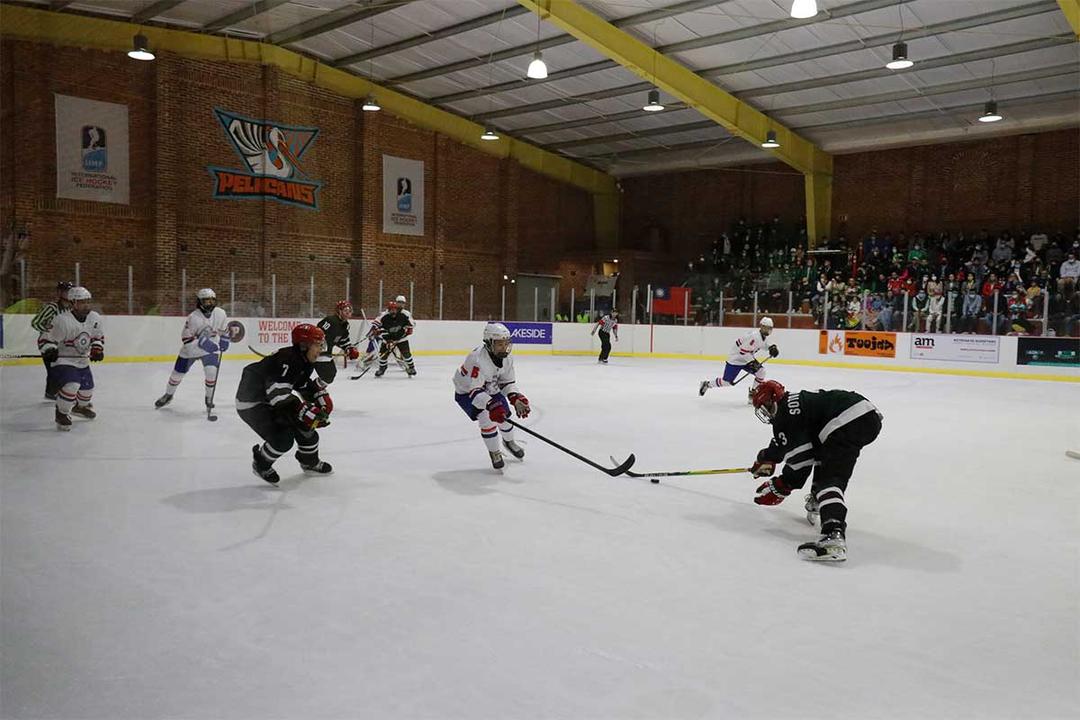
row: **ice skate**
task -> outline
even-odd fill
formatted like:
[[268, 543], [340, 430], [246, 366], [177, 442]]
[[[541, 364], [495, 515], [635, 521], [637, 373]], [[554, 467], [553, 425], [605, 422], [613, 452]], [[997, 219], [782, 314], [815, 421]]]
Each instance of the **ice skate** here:
[[97, 416], [91, 404], [82, 405], [78, 404], [73, 407], [72, 412], [73, 414], [78, 415], [84, 418], [92, 420]]
[[753, 400], [754, 390], [757, 388], [753, 386], [748, 390], [748, 397], [747, 404], [753, 406]]
[[209, 398], [205, 398], [205, 406], [208, 411], [214, 409], [215, 405]]
[[524, 449], [518, 445], [514, 440], [503, 440], [503, 445], [513, 456], [519, 460], [523, 460], [525, 453]]
[[387, 365], [383, 365], [378, 368], [374, 374], [375, 377], [382, 377], [386, 373], [387, 369]]
[[253, 451], [253, 458], [252, 469], [254, 474], [267, 482], [275, 485], [279, 482], [280, 478], [277, 472], [273, 469], [272, 464], [266, 460], [258, 445], [254, 445], [252, 449]]
[[308, 464], [300, 463], [301, 467], [305, 473], [326, 475], [332, 473], [333, 469], [331, 464], [325, 461], [319, 460], [312, 464]]
[[844, 533], [839, 530], [833, 530], [823, 534], [817, 541], [802, 543], [798, 548], [798, 553], [801, 558], [812, 561], [841, 562], [846, 560], [846, 543]]
[[65, 431], [70, 431], [72, 425], [72, 421], [70, 415], [63, 413], [57, 408], [55, 411], [55, 420], [58, 430]]
[[810, 493], [805, 496], [805, 504], [806, 518], [808, 523], [814, 526], [818, 525], [820, 521], [820, 516], [819, 505], [817, 500], [813, 493]]
[[155, 401], [155, 408], [159, 409], [167, 405], [172, 401], [173, 397], [171, 394], [166, 393]]
[[699, 386], [699, 396], [704, 396], [709, 389], [710, 389], [711, 385], [710, 381], [706, 380], [701, 382]]
[[500, 470], [504, 468], [505, 464], [501, 451], [489, 451], [489, 455], [493, 468], [497, 470]]

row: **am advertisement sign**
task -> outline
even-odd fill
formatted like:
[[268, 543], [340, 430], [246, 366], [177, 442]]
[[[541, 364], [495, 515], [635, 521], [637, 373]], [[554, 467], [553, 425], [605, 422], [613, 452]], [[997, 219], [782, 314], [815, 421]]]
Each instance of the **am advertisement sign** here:
[[532, 322], [505, 322], [504, 325], [510, 330], [513, 342], [517, 344], [541, 344], [548, 345], [552, 344], [552, 323]]
[[968, 335], [914, 334], [911, 338], [910, 358], [920, 360], [937, 360], [997, 364], [999, 359], [1000, 339], [995, 337]]

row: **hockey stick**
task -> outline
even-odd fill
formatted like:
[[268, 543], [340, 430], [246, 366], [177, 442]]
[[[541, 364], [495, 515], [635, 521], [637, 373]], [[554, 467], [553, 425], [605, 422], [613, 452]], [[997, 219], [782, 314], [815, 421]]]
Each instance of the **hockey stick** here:
[[[671, 471], [661, 472], [639, 473], [627, 470], [625, 473], [628, 477], [637, 478], [650, 478], [654, 484], [659, 483], [659, 477], [691, 476], [700, 475], [731, 474], [749, 472], [751, 468], [726, 468], [724, 469], [694, 470], [686, 471]], [[613, 456], [611, 461], [616, 462]]]
[[540, 434], [508, 418], [507, 422], [514, 427], [519, 429], [527, 433], [573, 457], [613, 477], [615, 477], [626, 472], [632, 466], [636, 458], [632, 452], [625, 461], [614, 468], [608, 468], [596, 463]]
[[0, 354], [0, 360], [17, 359], [29, 359], [33, 358], [40, 359], [42, 356], [39, 354]]
[[217, 367], [218, 369], [215, 375], [215, 381], [207, 402], [207, 420], [215, 423], [218, 419], [218, 415], [213, 414], [213, 402], [216, 392], [217, 385], [220, 378], [221, 361], [223, 353], [219, 346]]
[[1080, 460], [1080, 452], [1076, 451], [1069, 450], [1064, 454], [1068, 457], [1075, 459]]
[[247, 347], [248, 347], [251, 352], [259, 356], [261, 358], [265, 358], [269, 356], [257, 350], [249, 344]]
[[[738, 384], [747, 377], [757, 374], [745, 371], [745, 365], [744, 368], [744, 374], [733, 382], [732, 385], [733, 386]], [[762, 366], [768, 362], [772, 357], [768, 357], [761, 361], [760, 361], [759, 365]]]

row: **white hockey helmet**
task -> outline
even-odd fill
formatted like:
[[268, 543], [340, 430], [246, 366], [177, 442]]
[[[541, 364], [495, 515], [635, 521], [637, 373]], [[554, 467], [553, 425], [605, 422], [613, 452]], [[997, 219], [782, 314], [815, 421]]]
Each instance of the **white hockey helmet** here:
[[202, 288], [197, 291], [197, 299], [200, 300], [212, 299], [216, 299], [216, 295], [215, 291], [211, 288]]
[[82, 286], [76, 286], [67, 291], [67, 298], [70, 302], [74, 302], [84, 300], [88, 301], [92, 299], [92, 295], [88, 289]]
[[405, 306], [407, 303], [407, 298], [403, 295], [398, 295], [395, 300], [396, 304], [397, 302], [399, 306]]
[[[486, 325], [483, 332], [483, 342], [485, 346], [492, 355], [498, 357], [503, 358], [510, 354], [512, 347], [512, 337], [511, 333], [507, 327], [501, 323], [493, 322]], [[494, 344], [497, 340], [502, 340], [506, 341], [505, 352], [496, 352]]]
[[760, 329], [763, 336], [769, 335], [773, 331], [774, 325], [772, 318], [766, 316], [761, 319], [759, 323]]

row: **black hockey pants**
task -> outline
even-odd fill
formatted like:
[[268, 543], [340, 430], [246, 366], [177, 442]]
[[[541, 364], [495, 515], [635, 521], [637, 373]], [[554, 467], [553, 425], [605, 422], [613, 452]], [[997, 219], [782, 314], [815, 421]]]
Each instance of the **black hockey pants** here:
[[274, 410], [268, 405], [258, 405], [252, 408], [237, 410], [240, 416], [265, 442], [261, 450], [271, 464], [290, 450], [295, 442], [297, 446], [296, 458], [303, 466], [318, 464], [319, 435], [317, 431], [304, 429], [289, 418]]

